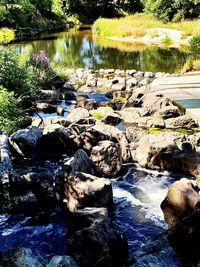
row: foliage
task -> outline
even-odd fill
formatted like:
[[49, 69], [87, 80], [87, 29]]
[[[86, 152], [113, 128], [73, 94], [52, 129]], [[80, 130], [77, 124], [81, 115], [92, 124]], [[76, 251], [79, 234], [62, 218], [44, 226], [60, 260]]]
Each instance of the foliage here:
[[183, 67], [182, 72], [183, 73], [190, 71], [200, 71], [200, 60], [192, 60], [191, 58], [187, 60]]
[[15, 32], [12, 30], [8, 28], [1, 28], [0, 31], [0, 44], [7, 44], [14, 40], [15, 38]]
[[168, 47], [171, 45], [172, 45], [173, 41], [172, 40], [169, 36], [165, 36], [165, 37], [161, 39], [161, 43], [163, 46]]
[[161, 20], [165, 22], [168, 22], [172, 20], [177, 21], [179, 21], [186, 18], [198, 17], [200, 13], [200, 4], [199, 0], [183, 0], [185, 1], [179, 0], [167, 0], [169, 1], [163, 0], [143, 0], [143, 3], [145, 7], [145, 11], [148, 13], [153, 14], [156, 18]]
[[111, 102], [114, 103], [125, 103], [126, 102], [126, 98], [120, 97], [116, 97], [112, 99]]
[[200, 35], [196, 36], [192, 36], [194, 37], [190, 40], [189, 45], [189, 49], [193, 59], [198, 60], [196, 59], [200, 59]]
[[20, 106], [20, 99], [15, 97], [14, 92], [7, 92], [9, 91], [1, 86], [0, 87], [0, 129], [9, 133], [11, 133], [19, 129], [20, 126], [24, 119], [24, 115], [25, 115], [23, 110]]

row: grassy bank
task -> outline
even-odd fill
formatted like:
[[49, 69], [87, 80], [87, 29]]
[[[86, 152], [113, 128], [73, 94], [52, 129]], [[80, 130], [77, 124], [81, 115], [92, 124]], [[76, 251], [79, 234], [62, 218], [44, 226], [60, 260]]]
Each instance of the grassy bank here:
[[[120, 37], [128, 37], [130, 36], [136, 38], [143, 37], [146, 33], [145, 29], [156, 28], [164, 28], [178, 30], [183, 31], [183, 38], [190, 36], [200, 35], [200, 19], [196, 20], [188, 20], [180, 22], [172, 23], [173, 22], [167, 23], [163, 23], [160, 21], [147, 14], [141, 13], [117, 19], [108, 19], [100, 18], [94, 23], [93, 30], [94, 33], [105, 37], [113, 37], [111, 36]], [[152, 36], [154, 33], [156, 36], [156, 32], [152, 32]]]

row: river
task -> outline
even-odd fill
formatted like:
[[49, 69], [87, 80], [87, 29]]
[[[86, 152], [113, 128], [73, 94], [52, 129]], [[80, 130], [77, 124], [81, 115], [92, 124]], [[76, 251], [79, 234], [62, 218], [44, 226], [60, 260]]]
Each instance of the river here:
[[[127, 169], [127, 173], [122, 177], [120, 181], [112, 181], [115, 209], [111, 215], [113, 222], [121, 229], [128, 241], [130, 256], [130, 262], [128, 266], [145, 267], [176, 267], [197, 266], [197, 264], [180, 258], [167, 241], [166, 226], [160, 206], [161, 202], [165, 197], [169, 186], [176, 178], [168, 173], [160, 173], [136, 167]], [[46, 36], [41, 39], [18, 43], [13, 45], [16, 50], [20, 53], [37, 53], [42, 49], [54, 61], [64, 67], [69, 68], [91, 68], [95, 69], [102, 68], [127, 69], [133, 69], [156, 72], [159, 71], [170, 73], [180, 71], [187, 57], [186, 51], [179, 49], [168, 49], [160, 48], [155, 46], [147, 47], [141, 44], [129, 44], [97, 39], [93, 39], [91, 30], [86, 29], [79, 31], [71, 30], [67, 32], [63, 32]], [[67, 231], [64, 220], [55, 212], [49, 214], [42, 214], [32, 217], [27, 217], [22, 214], [11, 216], [6, 214], [0, 216], [0, 262], [0, 266], [15, 266], [13, 262], [16, 251], [20, 250], [18, 258], [25, 254], [37, 259], [45, 267], [53, 255], [63, 255], [67, 253]], [[1, 262], [4, 256], [4, 259], [11, 258], [11, 262], [8, 261], [6, 265]], [[22, 251], [25, 247], [26, 251]]]
[[15, 49], [20, 53], [37, 53], [42, 50], [46, 52], [50, 59], [62, 66], [68, 68], [79, 68], [96, 69], [103, 68], [126, 69], [133, 69], [145, 71], [160, 72], [158, 71], [172, 73], [180, 71], [186, 61], [187, 55], [185, 46], [179, 49], [175, 48], [163, 48], [156, 46], [147, 46], [143, 44], [135, 43], [132, 44], [128, 43], [99, 38], [95, 38], [92, 34], [91, 29], [86, 29], [84, 28], [80, 30], [71, 30], [54, 34], [52, 34], [42, 37], [38, 40], [16, 43], [14, 45]]

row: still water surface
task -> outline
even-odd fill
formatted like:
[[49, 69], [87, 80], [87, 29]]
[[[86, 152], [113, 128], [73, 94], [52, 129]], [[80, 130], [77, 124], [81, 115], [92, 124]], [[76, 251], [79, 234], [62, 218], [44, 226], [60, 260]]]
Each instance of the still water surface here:
[[90, 29], [72, 30], [49, 35], [37, 40], [13, 44], [19, 53], [29, 52], [27, 53], [37, 53], [42, 50], [54, 61], [64, 67], [71, 68], [81, 68], [96, 69], [103, 68], [126, 69], [133, 69], [156, 72], [158, 71], [171, 73], [180, 71], [186, 60], [187, 56], [186, 49], [182, 48], [178, 49], [174, 48], [162, 48], [155, 46], [146, 46], [143, 44], [134, 43], [134, 44], [110, 40], [106, 39], [96, 38], [92, 35], [92, 31]]

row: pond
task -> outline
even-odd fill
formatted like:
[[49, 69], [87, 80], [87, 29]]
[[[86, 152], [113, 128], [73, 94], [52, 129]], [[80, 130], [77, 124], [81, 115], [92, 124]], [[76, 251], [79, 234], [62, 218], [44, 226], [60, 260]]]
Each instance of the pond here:
[[143, 44], [134, 43], [128, 43], [99, 38], [95, 38], [92, 34], [91, 29], [83, 29], [77, 30], [71, 30], [54, 34], [52, 34], [42, 37], [38, 40], [27, 41], [14, 44], [15, 49], [20, 53], [37, 53], [42, 50], [54, 61], [63, 67], [70, 68], [77, 68], [98, 69], [102, 68], [127, 69], [133, 69], [145, 71], [160, 72], [158, 71], [172, 73], [180, 71], [184, 64], [187, 58], [186, 49], [183, 47], [179, 49], [175, 48], [163, 48], [155, 46], [147, 46]]

